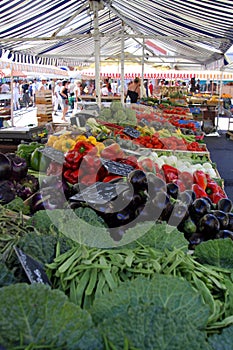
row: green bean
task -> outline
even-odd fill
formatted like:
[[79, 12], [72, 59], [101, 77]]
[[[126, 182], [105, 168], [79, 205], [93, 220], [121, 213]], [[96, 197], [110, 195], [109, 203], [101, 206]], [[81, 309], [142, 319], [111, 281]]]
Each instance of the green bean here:
[[103, 289], [106, 282], [105, 276], [104, 275], [102, 271], [101, 270], [98, 274], [98, 278], [97, 281], [98, 279], [95, 295], [97, 296], [101, 296], [103, 293]]
[[78, 250], [76, 250], [73, 255], [70, 256], [58, 269], [59, 273], [63, 273], [67, 270], [68, 270], [73, 261], [75, 261], [80, 255], [80, 251]]
[[84, 293], [86, 287], [89, 281], [90, 275], [90, 269], [87, 269], [80, 278], [79, 283], [77, 283], [76, 294], [77, 305], [78, 304], [80, 306], [82, 305]]
[[[113, 290], [115, 287], [116, 289], [116, 284], [110, 272], [111, 266], [110, 264], [109, 266], [110, 267], [106, 270], [103, 269], [103, 273], [106, 279], [107, 284], [108, 284], [110, 289]], [[100, 263], [103, 265], [108, 266], [105, 258], [102, 255], [100, 258]]]
[[85, 293], [85, 295], [90, 295], [92, 294], [94, 289], [96, 285], [97, 279], [97, 268], [93, 268], [91, 272], [90, 279], [87, 287]]

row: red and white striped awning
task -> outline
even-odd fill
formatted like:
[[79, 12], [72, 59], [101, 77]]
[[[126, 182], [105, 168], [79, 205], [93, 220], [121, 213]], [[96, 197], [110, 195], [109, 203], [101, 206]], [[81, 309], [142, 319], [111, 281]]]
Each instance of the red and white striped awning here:
[[[214, 71], [191, 71], [193, 72], [185, 71], [158, 71], [154, 70], [154, 72], [150, 71], [150, 72], [145, 71], [143, 78], [146, 79], [173, 79], [177, 80], [182, 79], [190, 79], [194, 77], [201, 80], [233, 80], [233, 73], [228, 72]], [[122, 74], [115, 72], [112, 70], [106, 71], [105, 69], [100, 72], [100, 78], [105, 78], [107, 77], [113, 79], [120, 79]], [[128, 67], [123, 78], [128, 79], [133, 79], [137, 77], [141, 78], [142, 76], [140, 72], [136, 71], [134, 67], [132, 67], [131, 73]], [[83, 79], [95, 79], [95, 73], [94, 69], [86, 69], [80, 72]]]

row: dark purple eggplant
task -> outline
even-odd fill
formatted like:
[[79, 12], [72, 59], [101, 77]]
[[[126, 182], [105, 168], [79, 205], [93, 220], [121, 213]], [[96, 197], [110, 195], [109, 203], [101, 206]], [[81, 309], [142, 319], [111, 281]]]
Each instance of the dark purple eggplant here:
[[151, 204], [151, 208], [153, 212], [154, 216], [154, 220], [160, 219], [160, 220], [164, 221], [168, 216], [169, 215], [165, 215], [166, 210], [164, 209], [168, 209], [168, 205], [170, 205], [170, 199], [169, 195], [165, 192], [161, 191], [152, 199]]
[[40, 210], [53, 210], [58, 208], [59, 207], [56, 203], [52, 203], [49, 195], [44, 194], [42, 191], [38, 191], [40, 192], [36, 192], [30, 199], [30, 204], [31, 212], [34, 213]]
[[168, 183], [167, 186], [167, 191], [168, 195], [175, 199], [177, 199], [179, 194], [179, 186], [177, 184], [173, 183]]
[[11, 161], [5, 154], [1, 153], [0, 154], [0, 181], [5, 180], [6, 180], [10, 179], [12, 170], [12, 165]]
[[190, 215], [196, 222], [196, 220], [198, 221], [201, 217], [210, 212], [211, 208], [210, 204], [204, 199], [202, 198], [198, 198], [197, 200], [196, 198], [192, 204], [189, 209]]
[[215, 238], [216, 234], [219, 232], [220, 228], [220, 224], [218, 218], [214, 215], [210, 213], [207, 214], [206, 214], [202, 217], [201, 217], [199, 222], [198, 225], [198, 231], [204, 235], [205, 239], [206, 240]]
[[44, 177], [41, 183], [41, 188], [52, 187], [60, 193], [64, 193], [64, 194], [67, 200], [71, 194], [71, 189], [68, 184], [66, 180], [63, 177], [59, 176], [53, 176], [52, 175]]
[[229, 218], [227, 214], [227, 213], [224, 212], [220, 210], [212, 210], [211, 213], [215, 215], [219, 221], [220, 225], [220, 230], [224, 230], [227, 229], [229, 222]]
[[204, 240], [205, 242], [205, 238], [203, 233], [197, 232], [193, 234], [189, 237], [188, 242], [189, 240], [189, 244], [188, 248], [191, 250], [194, 250], [196, 246], [203, 242]]
[[219, 200], [217, 204], [217, 209], [223, 211], [227, 213], [230, 213], [232, 211], [233, 205], [232, 201], [228, 198], [223, 198]]
[[138, 169], [134, 169], [136, 170], [131, 171], [128, 176], [128, 180], [132, 185], [136, 192], [137, 191], [143, 191], [148, 189], [147, 179], [146, 174], [144, 171]]
[[221, 238], [219, 239], [223, 238], [221, 239], [230, 238], [232, 241], [233, 239], [233, 231], [227, 230], [220, 230], [219, 233], [217, 233], [216, 237], [217, 239]]
[[189, 239], [193, 234], [197, 232], [197, 227], [193, 220], [189, 217], [187, 218], [181, 222], [179, 226], [177, 227], [179, 231], [183, 232], [185, 236], [186, 239]]
[[227, 229], [233, 231], [233, 213], [227, 213], [229, 222], [228, 221], [228, 225]]
[[4, 180], [0, 181], [0, 204], [4, 205], [10, 202], [14, 199], [16, 194], [15, 195], [15, 190], [14, 185], [11, 181], [7, 180]]
[[13, 180], [18, 181], [26, 177], [28, 171], [28, 167], [27, 163], [25, 159], [18, 156], [14, 153], [7, 153], [6, 156], [10, 159], [11, 163], [11, 174], [10, 178]]

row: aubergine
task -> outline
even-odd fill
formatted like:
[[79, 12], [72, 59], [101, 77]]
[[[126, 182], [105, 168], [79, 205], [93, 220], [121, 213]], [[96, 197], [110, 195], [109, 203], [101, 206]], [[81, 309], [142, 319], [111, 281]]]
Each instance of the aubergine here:
[[202, 197], [202, 199], [203, 199], [208, 203], [210, 204], [210, 208], [213, 209], [215, 208], [215, 205], [214, 204], [209, 197]]
[[170, 208], [170, 199], [169, 195], [165, 192], [162, 191], [158, 193], [157, 194], [152, 200], [151, 203], [151, 208], [153, 212], [154, 218], [154, 220], [160, 219], [159, 220], [165, 221], [168, 216], [168, 213], [167, 213]]
[[230, 213], [232, 211], [233, 205], [232, 201], [228, 198], [222, 198], [218, 201], [217, 205], [217, 209], [223, 211], [227, 213]]
[[139, 169], [134, 169], [136, 170], [132, 170], [128, 175], [128, 180], [132, 185], [135, 191], [143, 191], [148, 189], [147, 178], [146, 173], [143, 171]]
[[167, 191], [168, 195], [172, 197], [173, 199], [177, 199], [179, 194], [179, 186], [177, 184], [173, 183], [168, 183], [167, 186]]
[[228, 218], [229, 222], [228, 220], [228, 225], [227, 229], [233, 231], [233, 213], [227, 213]]
[[220, 231], [220, 223], [218, 219], [214, 214], [210, 213], [206, 214], [202, 217], [201, 218], [198, 224], [198, 231], [204, 235], [205, 239], [206, 240], [215, 238], [216, 234]]
[[218, 234], [217, 233], [216, 238], [220, 238], [221, 240], [221, 238], [225, 239], [226, 238], [231, 238], [229, 239], [233, 240], [233, 231], [227, 230], [220, 230]]
[[190, 215], [192, 218], [193, 219], [199, 221], [200, 218], [206, 214], [210, 212], [211, 208], [210, 204], [203, 198], [198, 198], [197, 200], [196, 198], [192, 204], [189, 209]]
[[9, 180], [10, 176], [11, 178], [12, 170], [12, 164], [11, 160], [5, 155], [6, 154], [0, 153], [0, 181], [5, 180]]
[[205, 237], [204, 237], [203, 233], [197, 232], [193, 234], [189, 237], [188, 242], [189, 240], [189, 246], [187, 247], [191, 250], [194, 250], [196, 246], [205, 241]]
[[229, 223], [229, 219], [228, 215], [224, 211], [218, 210], [212, 210], [211, 213], [215, 215], [218, 219], [220, 224], [220, 230], [224, 230], [227, 229]]

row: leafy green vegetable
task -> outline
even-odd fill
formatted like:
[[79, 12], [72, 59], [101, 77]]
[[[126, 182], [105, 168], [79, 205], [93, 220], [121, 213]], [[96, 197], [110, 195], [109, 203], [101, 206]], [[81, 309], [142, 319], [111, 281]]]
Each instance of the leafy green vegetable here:
[[91, 225], [97, 227], [107, 227], [106, 223], [105, 222], [93, 209], [86, 207], [81, 207], [74, 209], [74, 212], [77, 216], [78, 217]]
[[211, 240], [204, 242], [196, 247], [194, 254], [196, 258], [197, 256], [198, 261], [202, 263], [203, 264], [207, 264], [229, 269], [233, 269], [233, 258], [232, 260], [233, 252], [233, 241], [229, 238], [225, 239], [221, 239]]
[[163, 350], [167, 349], [171, 350], [184, 349], [200, 349], [205, 350], [210, 349], [206, 341], [206, 334], [204, 330], [208, 319], [209, 310], [203, 303], [198, 293], [194, 291], [188, 282], [181, 279], [170, 276], [155, 275], [155, 279], [149, 280], [143, 277], [139, 277], [132, 281], [125, 282], [118, 288], [95, 300], [93, 308], [90, 310], [94, 320], [98, 325], [98, 327], [111, 343], [118, 349], [124, 349], [124, 339], [127, 338], [130, 346], [142, 350], [158, 349]]
[[[160, 224], [156, 223], [147, 222], [142, 224], [137, 224], [134, 228], [127, 230], [125, 235], [122, 240], [121, 244], [131, 238], [133, 234], [138, 243], [135, 242], [129, 245], [129, 247], [134, 247], [139, 244], [149, 247], [153, 247], [160, 251], [164, 251], [165, 249], [172, 250], [175, 248], [180, 249], [184, 251], [188, 251], [188, 246], [187, 241], [184, 237], [184, 235], [175, 228], [171, 230], [168, 229], [169, 226], [165, 223]], [[142, 232], [146, 233], [142, 236]]]
[[12, 201], [5, 205], [4, 207], [10, 210], [18, 212], [22, 212], [25, 215], [29, 215], [30, 213], [30, 206], [25, 204], [22, 198], [18, 197], [15, 197]]
[[71, 246], [71, 242], [68, 238], [64, 237], [54, 236], [50, 234], [44, 235], [40, 235], [34, 232], [32, 232], [27, 234], [19, 241], [18, 246], [25, 253], [29, 255], [36, 260], [42, 264], [50, 263], [55, 257], [57, 244], [59, 244], [60, 248], [60, 252], [61, 254], [67, 251]]
[[[53, 224], [46, 210], [40, 210], [33, 214], [33, 216], [28, 219], [26, 223], [26, 226], [30, 226], [32, 227], [41, 233], [45, 233], [45, 234], [49, 232]], [[62, 214], [62, 211], [60, 209], [56, 210], [57, 209], [54, 210], [58, 216]]]
[[25, 349], [27, 345], [31, 345], [30, 349], [37, 349], [42, 346], [47, 349], [74, 350], [90, 350], [103, 349], [103, 345], [101, 337], [98, 331], [93, 327], [93, 323], [89, 314], [68, 301], [66, 296], [61, 291], [52, 290], [48, 287], [44, 285], [36, 284], [29, 285], [25, 284], [18, 284], [11, 286], [0, 288], [0, 297], [1, 301], [0, 308], [0, 344], [12, 350], [17, 349]]
[[233, 338], [233, 326], [231, 326], [229, 327], [224, 329], [221, 334], [215, 334], [209, 337], [208, 340], [209, 344], [211, 345], [213, 350], [232, 350]]
[[16, 282], [16, 280], [13, 274], [6, 266], [6, 265], [0, 262], [0, 287], [1, 287], [5, 286], [10, 285]]

